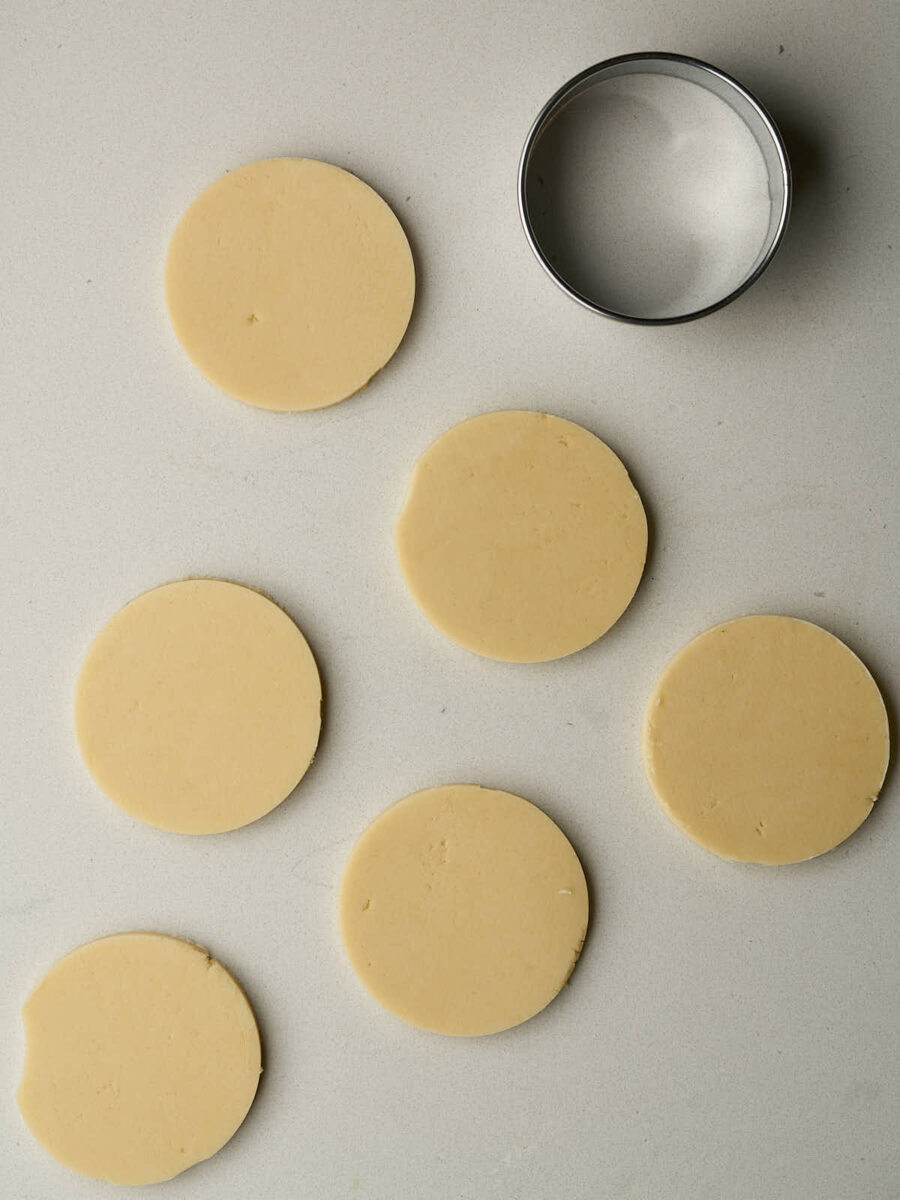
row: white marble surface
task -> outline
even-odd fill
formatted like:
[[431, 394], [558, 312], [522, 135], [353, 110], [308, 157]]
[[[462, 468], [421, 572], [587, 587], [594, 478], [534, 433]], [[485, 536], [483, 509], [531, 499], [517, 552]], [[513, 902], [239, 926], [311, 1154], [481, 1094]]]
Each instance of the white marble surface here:
[[[897, 376], [897, 12], [893, 1], [763, 0], [716, 8], [698, 0], [637, 6], [601, 0], [430, 3], [126, 3], [7, 0], [0, 12], [0, 454], [2, 789], [0, 1056], [0, 1195], [5, 1200], [90, 1199], [113, 1191], [61, 1169], [27, 1134], [12, 1099], [22, 1060], [21, 1001], [45, 970], [70, 947], [114, 929], [155, 928], [204, 942], [247, 986], [266, 1040], [266, 1072], [251, 1116], [224, 1152], [157, 1191], [172, 1200], [353, 1200], [894, 1200], [900, 1187], [897, 906], [900, 889], [900, 802], [895, 771], [870, 821], [838, 851], [804, 866], [773, 870], [724, 864], [684, 839], [659, 813], [642, 776], [637, 737], [642, 704], [666, 656], [704, 626], [747, 611], [782, 611], [822, 622], [865, 657], [894, 705], [900, 693]], [[757, 91], [783, 125], [798, 169], [794, 222], [772, 269], [741, 301], [694, 325], [648, 331], [602, 321], [565, 299], [534, 262], [518, 224], [514, 183], [519, 148], [538, 107], [561, 82], [594, 60], [646, 48], [690, 53], [718, 64]], [[258, 825], [217, 838], [182, 839], [137, 825], [96, 792], [75, 751], [71, 714], [74, 674], [93, 633], [124, 601], [153, 584], [195, 572], [255, 583], [281, 601], [307, 631], [327, 681], [327, 726], [317, 763], [294, 797]], [[507, 405], [542, 407], [581, 422], [611, 443], [633, 472], [653, 518], [653, 555], [646, 578], [627, 616], [595, 648], [557, 664], [526, 668], [481, 661], [440, 638], [406, 596], [392, 557], [390, 528], [411, 462], [433, 436], [463, 416]], [[318, 156], [355, 170], [394, 204], [414, 243], [421, 288], [410, 333], [395, 360], [362, 396], [320, 414], [268, 415], [227, 399], [198, 377], [169, 332], [160, 292], [164, 247], [182, 207], [227, 167], [276, 153]], [[507, 787], [539, 802], [569, 833], [590, 873], [596, 913], [582, 960], [564, 995], [532, 1023], [488, 1040], [443, 1040], [402, 1026], [364, 995], [338, 946], [334, 887], [351, 840], [387, 802], [423, 785], [456, 779]]]

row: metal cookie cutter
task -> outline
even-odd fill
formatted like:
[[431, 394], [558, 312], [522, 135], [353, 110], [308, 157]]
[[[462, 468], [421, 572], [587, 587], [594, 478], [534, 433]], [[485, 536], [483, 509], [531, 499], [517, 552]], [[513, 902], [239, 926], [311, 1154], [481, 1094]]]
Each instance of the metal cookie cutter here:
[[[776, 125], [761, 103], [741, 84], [721, 70], [699, 60], [678, 55], [656, 52], [632, 54], [613, 58], [586, 69], [562, 86], [543, 107], [530, 129], [520, 160], [518, 180], [519, 211], [528, 241], [539, 262], [556, 284], [574, 300], [597, 314], [640, 325], [666, 325], [692, 320], [723, 307], [747, 290], [770, 263], [784, 236], [791, 204], [791, 172], [786, 148]], [[725, 293], [696, 309], [669, 315], [640, 315], [639, 311], [621, 311], [623, 306], [604, 298], [602, 285], [587, 289], [582, 282], [568, 278], [565, 266], [560, 266], [553, 242], [554, 235], [543, 218], [546, 201], [545, 181], [540, 173], [546, 169], [547, 147], [555, 121], [574, 101], [599, 84], [624, 75], [667, 75], [699, 85], [726, 103], [746, 125], [760, 149], [767, 173], [770, 204], [768, 227], [756, 257], [746, 265], [737, 285], [726, 289]]]

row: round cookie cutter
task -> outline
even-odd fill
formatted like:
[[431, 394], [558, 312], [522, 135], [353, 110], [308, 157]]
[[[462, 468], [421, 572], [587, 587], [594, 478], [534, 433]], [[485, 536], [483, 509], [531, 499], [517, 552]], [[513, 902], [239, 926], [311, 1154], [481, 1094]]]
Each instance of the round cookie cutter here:
[[[697, 59], [670, 53], [648, 52], [618, 56], [587, 68], [565, 83], [543, 106], [530, 130], [521, 155], [518, 176], [518, 203], [522, 223], [532, 251], [548, 275], [572, 299], [595, 313], [635, 325], [667, 325], [689, 321], [715, 311], [734, 300], [754, 283], [770, 263], [783, 239], [789, 216], [792, 189], [790, 165], [786, 148], [778, 128], [759, 100], [736, 80], [716, 67]], [[537, 197], [535, 190], [540, 185], [534, 167], [537, 149], [557, 117], [572, 101], [599, 83], [621, 76], [635, 74], [666, 75], [698, 84], [724, 101], [747, 126], [761, 150], [768, 176], [770, 203], [768, 228], [760, 250], [738, 284], [718, 300], [696, 310], [669, 316], [642, 316], [605, 305], [600, 298], [587, 295], [571, 284], [552, 262], [548, 248], [543, 244], [532, 215]]]

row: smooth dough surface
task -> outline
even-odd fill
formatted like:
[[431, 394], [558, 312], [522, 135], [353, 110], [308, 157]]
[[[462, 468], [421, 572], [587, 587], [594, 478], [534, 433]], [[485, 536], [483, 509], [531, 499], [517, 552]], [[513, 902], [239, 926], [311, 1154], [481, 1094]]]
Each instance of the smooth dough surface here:
[[693, 639], [668, 663], [650, 697], [642, 726], [643, 757], [648, 778], [662, 809], [691, 838], [725, 859], [780, 865], [802, 861], [829, 851], [853, 833], [868, 816], [884, 779], [889, 757], [888, 719], [882, 696], [864, 664], [836, 637], [810, 622], [782, 616], [748, 616], [719, 625]]
[[195, 200], [176, 227], [166, 261], [166, 298], [171, 321], [182, 346], [201, 372], [224, 391], [253, 406], [284, 411], [317, 409], [339, 402], [363, 388], [394, 354], [409, 323], [415, 291], [414, 265], [408, 241], [393, 211], [367, 184], [341, 168], [312, 159], [280, 158], [253, 162], [223, 175]]
[[106, 937], [79, 947], [55, 964], [25, 1003], [26, 1061], [17, 1099], [21, 1111], [34, 1136], [59, 1162], [86, 1175], [120, 1184], [148, 1184], [168, 1179], [216, 1153], [239, 1128], [256, 1094], [261, 1067], [260, 1039], [251, 1007], [233, 977], [201, 948], [181, 939], [153, 933], [128, 933]]
[[432, 788], [410, 795], [384, 811], [359, 838], [347, 862], [340, 889], [340, 922], [344, 944], [353, 968], [374, 998], [391, 1012], [413, 1025], [438, 1033], [467, 1037], [497, 1032], [523, 1022], [544, 1008], [566, 983], [580, 952], [588, 921], [588, 893], [581, 865], [565, 835], [540, 809], [516, 795], [471, 785]]
[[163, 585], [136, 598], [111, 619], [93, 641], [78, 678], [75, 706], [76, 731], [81, 753], [95, 781], [110, 798], [134, 816], [161, 829], [190, 834], [214, 833], [237, 828], [262, 817], [287, 797], [309, 767], [318, 741], [321, 718], [321, 686], [315, 660], [300, 630], [276, 604], [249, 587], [218, 580], [193, 579]]
[[468, 419], [440, 436], [416, 463], [395, 529], [395, 547], [408, 588], [430, 621], [461, 646], [492, 659], [521, 662], [546, 661], [576, 652], [600, 637], [625, 611], [640, 581], [647, 553], [647, 523], [641, 500], [620, 460], [603, 442], [579, 425], [555, 416], [529, 411], [499, 411]]

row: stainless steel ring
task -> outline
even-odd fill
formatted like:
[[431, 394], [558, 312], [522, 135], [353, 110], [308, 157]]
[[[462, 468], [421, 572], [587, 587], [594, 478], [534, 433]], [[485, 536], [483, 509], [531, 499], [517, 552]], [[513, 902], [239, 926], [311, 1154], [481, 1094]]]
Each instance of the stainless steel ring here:
[[[728, 304], [748, 289], [769, 265], [784, 236], [791, 204], [791, 174], [788, 156], [781, 134], [763, 105], [739, 82], [714, 66], [693, 58], [660, 52], [646, 52], [616, 57], [587, 68], [563, 85], [542, 108], [529, 131], [520, 159], [518, 177], [518, 204], [522, 223], [532, 251], [546, 272], [567, 295], [591, 311], [617, 320], [639, 325], [668, 325], [694, 320]], [[622, 75], [648, 73], [675, 76], [701, 85], [727, 103], [746, 124], [761, 150], [767, 169], [771, 204], [768, 231], [758, 255], [739, 284], [720, 299], [699, 309], [673, 316], [647, 317], [616, 310], [581, 292], [567, 280], [553, 264], [541, 243], [530, 210], [533, 193], [531, 171], [536, 148], [561, 111], [583, 92], [600, 82]]]

